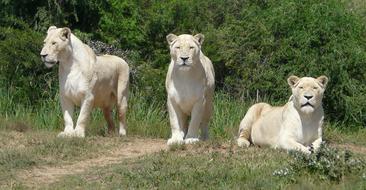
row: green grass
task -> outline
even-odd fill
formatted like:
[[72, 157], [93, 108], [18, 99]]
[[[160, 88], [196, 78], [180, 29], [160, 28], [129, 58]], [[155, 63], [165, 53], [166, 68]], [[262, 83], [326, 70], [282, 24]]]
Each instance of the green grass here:
[[[295, 161], [294, 156], [281, 151], [265, 148], [260, 149], [256, 147], [252, 147], [247, 149], [238, 149], [231, 144], [225, 144], [208, 142], [169, 152], [163, 152], [153, 155], [131, 160], [101, 168], [95, 168], [81, 175], [74, 175], [68, 176], [56, 183], [49, 186], [58, 189], [70, 188], [91, 189], [191, 189], [300, 189], [362, 189], [366, 187], [366, 180], [362, 175], [362, 171], [356, 170], [348, 175], [345, 179], [338, 181], [333, 180], [324, 175], [319, 171], [315, 171], [305, 168], [298, 170], [291, 169], [287, 172], [280, 172], [297, 164], [302, 165], [309, 164], [305, 162], [301, 163]], [[299, 157], [305, 157], [303, 154]]]
[[22, 132], [15, 131], [11, 129], [0, 129], [0, 188], [5, 185], [5, 188], [12, 181], [18, 181], [17, 174], [20, 171], [34, 167], [45, 166], [58, 166], [76, 162], [97, 157], [106, 153], [112, 149], [131, 141], [127, 138], [121, 138], [117, 136], [113, 137], [102, 137], [90, 136], [83, 139], [77, 138], [56, 138], [57, 133], [37, 130]]
[[152, 102], [146, 101], [137, 94], [130, 93], [132, 94], [129, 97], [128, 117], [127, 122], [128, 126], [127, 133], [129, 134], [138, 135], [146, 137], [151, 137], [168, 138], [170, 134], [170, 130], [168, 118], [165, 103], [156, 102]]
[[[288, 154], [284, 151], [265, 148], [251, 147], [247, 149], [241, 149], [236, 146], [234, 140], [212, 139], [212, 140], [194, 145], [185, 145], [172, 150], [132, 159], [121, 159], [120, 163], [97, 167], [92, 167], [81, 173], [63, 176], [59, 181], [53, 183], [40, 185], [39, 188], [54, 189], [169, 189], [182, 189], [186, 188], [203, 189], [320, 189], [364, 189], [366, 185], [366, 175], [364, 166], [366, 159], [365, 154], [352, 154], [348, 157], [352, 159], [361, 160], [361, 164], [351, 164], [343, 160], [345, 154], [342, 149], [327, 148], [319, 154], [309, 158], [299, 153]], [[17, 174], [26, 169], [37, 168], [46, 166], [53, 167], [75, 163], [88, 159], [96, 158], [119, 146], [131, 142], [129, 138], [88, 136], [83, 139], [74, 138], [68, 139], [55, 138], [56, 132], [30, 130], [23, 132], [7, 129], [0, 131], [0, 188], [10, 188], [27, 189], [23, 181], [18, 178]], [[327, 141], [332, 144], [337, 142], [338, 138], [348, 138], [351, 134], [344, 135], [329, 128]], [[330, 167], [342, 178], [336, 180], [331, 178], [333, 174], [328, 172]], [[364, 137], [361, 144], [366, 142]], [[324, 160], [329, 160], [330, 165]]]
[[[57, 182], [40, 187], [44, 188], [69, 189], [77, 188], [82, 189], [124, 189], [128, 188], [137, 189], [181, 189], [185, 188], [204, 189], [333, 189], [364, 189], [366, 185], [366, 173], [355, 168], [348, 169], [346, 164], [334, 165], [338, 176], [342, 176], [337, 180], [331, 179], [323, 162], [311, 159], [296, 159], [296, 155], [288, 154], [283, 151], [264, 148], [252, 147], [248, 149], [238, 149], [235, 145], [235, 140], [239, 124], [249, 106], [253, 104], [251, 100], [244, 101], [233, 98], [219, 91], [215, 96], [215, 109], [210, 125], [210, 141], [191, 146], [176, 147], [168, 151], [132, 159], [123, 159], [120, 163], [99, 167], [95, 167], [76, 175], [66, 175]], [[106, 124], [100, 110], [94, 110], [87, 131], [86, 138], [82, 139], [75, 138], [67, 139], [56, 138], [57, 133], [63, 129], [63, 123], [58, 99], [46, 101], [35, 109], [30, 106], [19, 105], [8, 96], [0, 96], [0, 188], [27, 188], [16, 175], [22, 171], [45, 166], [52, 167], [57, 167], [64, 164], [71, 164], [103, 155], [120, 145], [128, 142], [135, 137], [170, 138], [170, 129], [165, 103], [151, 102], [143, 99], [137, 94], [131, 93], [129, 97], [128, 124], [128, 138], [120, 138], [116, 135], [106, 135]], [[323, 157], [335, 160], [337, 156], [344, 157], [342, 149], [356, 150], [353, 157], [365, 160], [365, 150], [361, 147], [366, 145], [366, 128], [351, 128], [335, 123], [326, 122], [324, 126], [324, 140], [333, 146], [338, 147], [337, 151], [331, 150], [329, 156]], [[319, 163], [319, 167], [313, 167], [310, 163], [314, 162]]]
[[[59, 131], [63, 130], [63, 120], [59, 100], [56, 98], [46, 101], [35, 108], [18, 104], [12, 100], [10, 96], [5, 96], [0, 97], [0, 112], [3, 116], [0, 119], [0, 128], [10, 128], [14, 125], [24, 125], [32, 129], [40, 129], [50, 131]], [[170, 135], [170, 126], [165, 102], [153, 102], [145, 100], [136, 93], [130, 93], [128, 105], [127, 120], [128, 127], [127, 132], [130, 135], [136, 135], [146, 137], [168, 138]], [[245, 113], [250, 103], [235, 99], [224, 93], [217, 93], [215, 97], [214, 107], [214, 111], [210, 125], [210, 137], [217, 139], [231, 139], [236, 136], [239, 124]], [[107, 136], [107, 130], [106, 123], [100, 110], [94, 108], [89, 124], [86, 129], [86, 135], [97, 136]], [[74, 116], [74, 124], [78, 115], [78, 109], [76, 109]], [[117, 120], [115, 121], [117, 127]]]

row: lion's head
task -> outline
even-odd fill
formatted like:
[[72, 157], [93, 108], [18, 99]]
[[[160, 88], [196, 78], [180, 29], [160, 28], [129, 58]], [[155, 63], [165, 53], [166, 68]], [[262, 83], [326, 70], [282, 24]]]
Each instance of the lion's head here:
[[292, 90], [292, 101], [293, 101], [296, 108], [300, 111], [307, 114], [311, 113], [316, 109], [321, 106], [322, 102], [323, 95], [325, 90], [325, 88], [328, 82], [328, 78], [325, 76], [321, 76], [317, 78], [307, 77], [300, 78], [296, 76], [290, 76], [287, 81], [290, 86]]
[[67, 54], [71, 47], [70, 45], [70, 41], [71, 31], [70, 29], [66, 27], [62, 28], [58, 28], [54, 26], [50, 26], [47, 32], [47, 36], [44, 41], [44, 45], [40, 53], [42, 61], [45, 63], [46, 67], [50, 68], [54, 66], [55, 64], [59, 63], [60, 59], [67, 57]]
[[185, 70], [191, 68], [198, 60], [200, 56], [201, 50], [201, 46], [204, 40], [204, 35], [202, 34], [198, 34], [194, 36], [186, 34], [184, 34], [177, 36], [173, 34], [168, 34], [166, 38], [170, 46], [170, 51], [171, 57], [174, 62], [175, 65], [180, 68]]

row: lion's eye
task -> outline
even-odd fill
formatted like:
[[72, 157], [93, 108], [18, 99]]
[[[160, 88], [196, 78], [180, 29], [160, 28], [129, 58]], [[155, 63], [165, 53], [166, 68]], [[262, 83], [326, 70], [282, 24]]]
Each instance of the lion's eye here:
[[190, 46], [190, 49], [194, 49], [194, 47], [192, 46]]
[[303, 86], [298, 87], [301, 89], [303, 89]]
[[315, 90], [317, 90], [319, 88], [315, 86], [315, 87], [312, 88]]
[[53, 45], [54, 45], [57, 43], [55, 42], [50, 43]]
[[181, 48], [178, 46], [174, 48], [179, 49]]

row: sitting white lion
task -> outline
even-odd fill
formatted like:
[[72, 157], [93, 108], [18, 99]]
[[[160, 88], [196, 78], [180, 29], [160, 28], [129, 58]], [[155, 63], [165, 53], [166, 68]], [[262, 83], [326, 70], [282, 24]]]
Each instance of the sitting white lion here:
[[[85, 44], [72, 34], [69, 28], [59, 28], [52, 26], [48, 29], [47, 36], [44, 41], [44, 46], [40, 54], [43, 62], [49, 68], [59, 63], [59, 73], [60, 97], [65, 127], [64, 131], [59, 134], [59, 136], [71, 136], [84, 137], [86, 125], [93, 107], [97, 107], [101, 108], [107, 121], [109, 132], [114, 131], [114, 125], [111, 113], [112, 108], [117, 102], [117, 108], [119, 119], [119, 135], [126, 135], [126, 122], [127, 98], [129, 78], [129, 67], [125, 61], [119, 57], [110, 55], [96, 56], [90, 47]], [[81, 107], [79, 116], [77, 120], [75, 130], [72, 118], [75, 105]]]
[[[171, 60], [166, 79], [166, 88], [168, 96], [167, 103], [172, 133], [171, 138], [167, 141], [167, 145], [187, 143], [193, 143], [199, 141], [199, 129], [201, 129], [201, 137], [204, 141], [208, 136], [208, 125], [213, 109], [214, 79], [214, 70], [211, 61], [202, 53], [201, 48], [204, 38], [203, 34], [198, 34], [194, 36], [185, 34], [178, 36], [170, 34], [166, 37], [170, 47]], [[191, 117], [189, 125], [187, 125], [188, 117]]]
[[241, 121], [239, 131], [239, 137], [237, 141], [238, 145], [242, 147], [246, 147], [250, 145], [250, 140], [254, 145], [265, 146], [269, 146], [275, 148], [282, 148], [288, 150], [297, 150], [306, 153], [311, 153], [312, 149], [317, 151], [322, 141], [322, 128], [324, 113], [322, 103], [323, 94], [328, 81], [328, 77], [322, 76], [315, 78], [307, 77], [299, 78], [295, 76], [288, 77], [288, 83], [292, 90], [292, 95], [288, 103], [281, 107], [273, 107], [265, 103], [258, 103], [249, 108], [243, 120]]

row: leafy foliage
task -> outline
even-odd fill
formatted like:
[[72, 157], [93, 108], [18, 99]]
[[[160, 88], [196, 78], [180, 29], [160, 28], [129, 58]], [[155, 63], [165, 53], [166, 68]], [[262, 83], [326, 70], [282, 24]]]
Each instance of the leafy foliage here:
[[225, 83], [232, 92], [252, 96], [259, 90], [261, 96], [269, 96], [274, 100], [285, 100], [289, 93], [288, 87], [285, 80], [291, 73], [299, 76], [311, 76], [315, 77], [325, 74], [331, 79], [326, 91], [325, 105], [328, 116], [332, 119], [353, 122], [360, 124], [365, 123], [365, 108], [361, 108], [366, 104], [365, 89], [366, 74], [361, 69], [366, 61], [365, 47], [365, 27], [360, 19], [346, 11], [343, 6], [335, 1], [324, 2], [312, 1], [269, 1], [263, 4], [249, 4], [249, 8], [243, 9], [240, 13], [240, 18], [228, 23], [220, 30], [219, 35], [218, 46], [224, 47], [219, 50], [226, 68], [231, 75], [225, 77]]
[[10, 94], [15, 101], [25, 104], [31, 104], [40, 99], [43, 98], [47, 99], [53, 97], [57, 87], [56, 84], [57, 74], [54, 72], [48, 72], [42, 63], [39, 56], [39, 50], [43, 40], [41, 35], [33, 31], [28, 28], [24, 28], [23, 30], [11, 28], [0, 27], [0, 47], [1, 51], [0, 56], [0, 83], [3, 88], [7, 90], [8, 94]]
[[[35, 95], [31, 89], [42, 89], [45, 94], [55, 94], [55, 88], [49, 86], [54, 85], [57, 78], [54, 72], [46, 72], [38, 57], [44, 32], [51, 25], [68, 26], [85, 42], [98, 40], [113, 45], [109, 53], [127, 52], [126, 57], [133, 70], [131, 88], [145, 99], [164, 102], [165, 97], [164, 80], [170, 57], [165, 37], [169, 33], [202, 33], [206, 36], [202, 51], [213, 61], [215, 69], [217, 89], [225, 91], [233, 97], [252, 101], [258, 95], [260, 100], [268, 100], [277, 105], [287, 100], [290, 92], [285, 81], [290, 74], [316, 77], [325, 73], [330, 79], [324, 103], [327, 119], [353, 126], [366, 126], [366, 120], [366, 82], [366, 72], [363, 68], [366, 61], [365, 20], [362, 10], [353, 11], [350, 3], [337, 0], [322, 1], [314, 0], [305, 1], [297, 0], [282, 1], [270, 0], [228, 0], [198, 1], [190, 0], [154, 1], [140, 0], [136, 1], [116, 0], [104, 1], [100, 0], [84, 1], [67, 0], [61, 1], [32, 1], [28, 2], [1, 0], [0, 21], [1, 25], [0, 48], [2, 86], [6, 89], [15, 89], [16, 98], [20, 103], [39, 102], [48, 96]], [[30, 85], [28, 81], [38, 81]]]
[[349, 150], [341, 151], [335, 148], [329, 147], [328, 145], [322, 144], [318, 152], [310, 155], [306, 155], [300, 152], [291, 152], [291, 154], [294, 158], [294, 161], [291, 165], [294, 171], [301, 171], [305, 170], [313, 174], [318, 174], [322, 178], [327, 178], [336, 181], [340, 181], [351, 172], [361, 173], [366, 167], [365, 160], [355, 157]]

